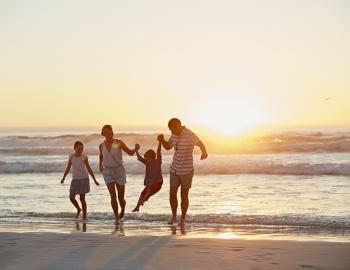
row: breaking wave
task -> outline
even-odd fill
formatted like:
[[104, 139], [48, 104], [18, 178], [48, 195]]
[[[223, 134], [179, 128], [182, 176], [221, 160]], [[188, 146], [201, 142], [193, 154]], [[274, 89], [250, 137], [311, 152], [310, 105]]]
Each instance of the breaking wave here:
[[[195, 170], [196, 174], [216, 174], [220, 175], [231, 174], [249, 174], [294, 175], [307, 175], [311, 176], [316, 175], [325, 175], [348, 176], [350, 175], [350, 164], [340, 163], [322, 163], [318, 164], [300, 163], [296, 163], [282, 164], [270, 162], [238, 162], [233, 160], [231, 161], [198, 162], [195, 166]], [[4, 162], [0, 161], [0, 174], [36, 173], [62, 173], [64, 170], [66, 165], [66, 161], [56, 162], [24, 162], [20, 161], [12, 162]], [[145, 167], [135, 160], [128, 160], [125, 164], [126, 172], [129, 174], [144, 174]], [[169, 171], [170, 161], [168, 162], [163, 162], [163, 173], [167, 173]], [[97, 164], [92, 162], [93, 171], [98, 172]]]
[[[247, 136], [242, 144], [238, 144], [239, 139], [234, 137], [225, 141], [226, 147], [216, 147], [215, 139], [212, 141], [208, 140], [207, 144], [211, 153], [239, 154], [270, 153], [286, 153], [290, 152], [294, 153], [303, 152], [350, 152], [350, 135], [348, 131], [341, 133], [332, 133], [330, 134], [318, 132], [312, 133], [305, 133], [290, 132], [270, 134], [258, 136]], [[83, 142], [85, 146], [85, 151], [89, 154], [98, 154], [98, 144], [104, 139], [98, 134], [66, 135], [52, 136], [8, 136], [0, 137], [0, 154], [29, 155], [57, 155], [66, 154], [70, 152], [75, 141], [79, 140]], [[123, 133], [116, 135], [130, 146], [137, 142], [144, 148], [156, 147], [156, 133], [152, 134]]]
[[[339, 228], [346, 229], [350, 229], [350, 221], [348, 218], [332, 216], [317, 216], [293, 215], [244, 215], [222, 214], [198, 214], [196, 215], [189, 215], [187, 219], [188, 223], [199, 224], [211, 224], [234, 225], [248, 225], [271, 226], [285, 226], [308, 227], [331, 228], [335, 229]], [[57, 220], [72, 219], [72, 213], [70, 212], [47, 213], [29, 212], [17, 212], [6, 210], [2, 211], [1, 219], [16, 219], [53, 220]], [[126, 214], [125, 218], [127, 222], [159, 222], [163, 223], [170, 219], [170, 215], [162, 214]], [[89, 219], [91, 222], [106, 221], [110, 221], [114, 219], [113, 213], [108, 212], [93, 212], [89, 214]]]

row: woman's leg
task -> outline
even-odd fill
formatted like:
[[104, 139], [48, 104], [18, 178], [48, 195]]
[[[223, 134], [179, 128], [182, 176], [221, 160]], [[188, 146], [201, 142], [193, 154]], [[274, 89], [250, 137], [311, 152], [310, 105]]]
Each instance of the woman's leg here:
[[116, 219], [118, 222], [118, 206], [116, 194], [116, 190], [115, 189], [116, 183], [108, 183], [107, 186], [110, 195], [111, 201], [111, 205]]
[[69, 195], [70, 200], [75, 207], [76, 207], [77, 211], [76, 217], [79, 217], [81, 210], [81, 209], [78, 203], [75, 198], [76, 194], [72, 193], [70, 193], [70, 197]]
[[83, 219], [86, 219], [87, 213], [87, 206], [85, 196], [85, 194], [81, 194], [80, 196], [81, 206], [82, 204], [83, 215]]
[[125, 211], [126, 202], [124, 197], [125, 195], [125, 185], [122, 185], [116, 184], [118, 193], [118, 198], [121, 208], [121, 212], [119, 216], [120, 221], [122, 219], [123, 219]]

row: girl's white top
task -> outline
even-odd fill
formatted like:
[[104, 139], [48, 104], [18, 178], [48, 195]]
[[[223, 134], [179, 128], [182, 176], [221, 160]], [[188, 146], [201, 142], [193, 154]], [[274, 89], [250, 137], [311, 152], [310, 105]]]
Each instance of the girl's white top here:
[[104, 141], [102, 144], [103, 166], [103, 167], [107, 168], [116, 167], [123, 165], [122, 153], [120, 145], [117, 140], [114, 140], [112, 144], [111, 151], [108, 151], [108, 150]]
[[79, 157], [74, 154], [70, 154], [69, 158], [72, 164], [72, 173], [73, 179], [84, 179], [88, 178], [88, 173], [86, 169], [85, 162], [85, 161], [87, 158], [88, 157], [84, 154], [83, 154], [80, 156]]

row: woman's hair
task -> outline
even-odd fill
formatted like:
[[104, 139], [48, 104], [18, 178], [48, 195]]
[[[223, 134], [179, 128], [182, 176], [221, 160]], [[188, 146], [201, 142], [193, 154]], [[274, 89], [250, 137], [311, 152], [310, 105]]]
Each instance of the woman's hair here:
[[80, 144], [80, 146], [84, 146], [82, 142], [80, 141], [76, 141], [74, 144], [74, 149], [76, 149]]
[[151, 158], [155, 159], [156, 157], [156, 153], [151, 149], [149, 150], [147, 150], [144, 155], [144, 158], [146, 159], [150, 158], [148, 159], [153, 159]]
[[107, 125], [107, 124], [103, 126], [101, 131], [101, 135], [104, 136], [105, 135], [105, 131], [109, 130], [113, 132], [112, 126], [111, 125]]

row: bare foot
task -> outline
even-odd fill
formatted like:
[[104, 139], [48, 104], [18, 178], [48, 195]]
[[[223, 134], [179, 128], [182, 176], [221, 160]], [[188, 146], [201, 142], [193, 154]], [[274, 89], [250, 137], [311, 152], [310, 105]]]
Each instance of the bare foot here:
[[117, 216], [115, 219], [115, 224], [118, 225], [120, 224], [120, 220]]
[[83, 209], [78, 208], [80, 209], [77, 209], [76, 218], [78, 218], [79, 217], [82, 210]]
[[131, 211], [133, 212], [139, 212], [139, 208], [137, 207], [133, 210]]
[[172, 217], [172, 219], [168, 221], [168, 223], [169, 225], [173, 225], [177, 222], [176, 217]]

